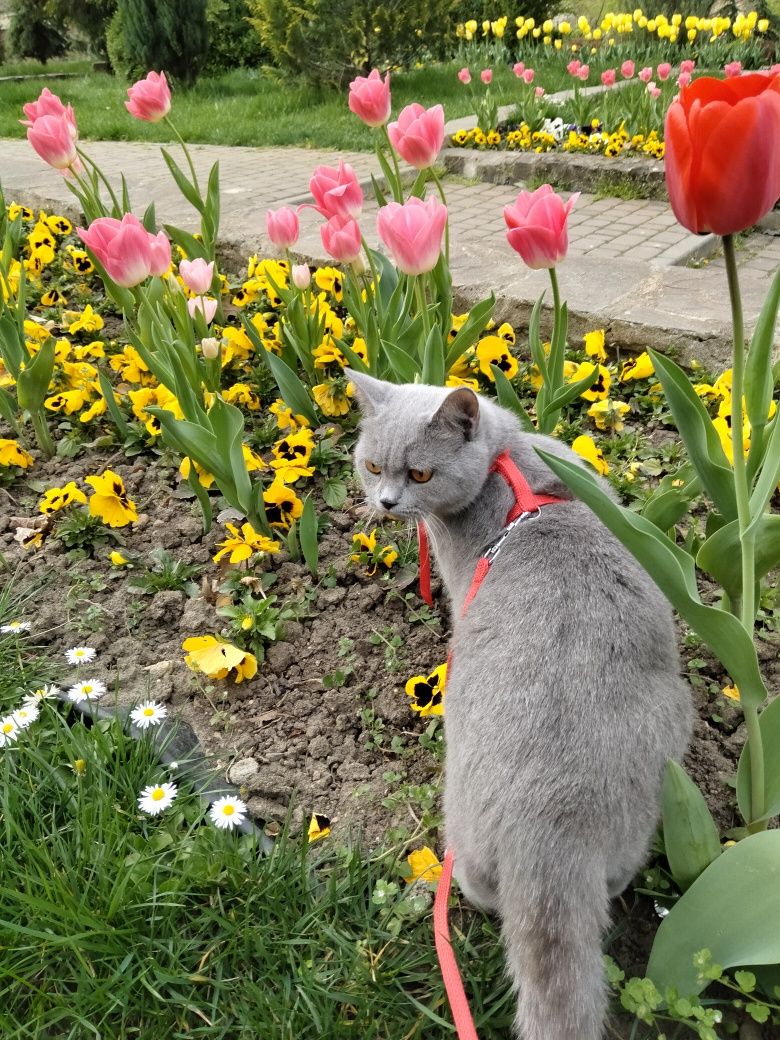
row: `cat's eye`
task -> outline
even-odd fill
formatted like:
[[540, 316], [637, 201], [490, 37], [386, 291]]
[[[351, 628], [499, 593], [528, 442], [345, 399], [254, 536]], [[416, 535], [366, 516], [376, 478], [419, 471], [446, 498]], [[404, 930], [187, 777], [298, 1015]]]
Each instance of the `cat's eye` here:
[[429, 481], [433, 474], [433, 469], [427, 469], [421, 470], [419, 469], [410, 469], [409, 472], [411, 479], [417, 483], [425, 483]]
[[365, 460], [365, 465], [367, 470], [371, 473], [377, 475], [381, 473], [381, 468], [373, 462], [369, 460]]

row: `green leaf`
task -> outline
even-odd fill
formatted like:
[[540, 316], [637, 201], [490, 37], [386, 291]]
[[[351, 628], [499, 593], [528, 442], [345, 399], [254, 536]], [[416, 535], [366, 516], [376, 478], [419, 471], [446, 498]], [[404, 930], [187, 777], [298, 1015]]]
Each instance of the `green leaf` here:
[[189, 259], [201, 258], [208, 259], [208, 251], [202, 242], [197, 239], [191, 234], [173, 225], [168, 224], [164, 224], [164, 228], [171, 240], [183, 250]]
[[304, 415], [315, 428], [318, 424], [317, 415], [308, 392], [306, 388], [296, 373], [279, 357], [262, 347], [261, 354], [272, 374], [284, 401], [292, 410], [293, 414]]
[[440, 386], [444, 385], [445, 379], [445, 365], [443, 340], [441, 329], [435, 324], [430, 330], [423, 352], [422, 382], [429, 385]]
[[759, 706], [768, 696], [759, 667], [755, 648], [749, 635], [737, 619], [725, 611], [702, 604], [699, 596], [693, 559], [645, 518], [615, 503], [600, 487], [594, 477], [575, 463], [536, 449], [541, 458], [600, 519], [644, 567], [676, 610], [711, 648], [739, 688], [744, 704]]
[[672, 986], [680, 995], [691, 997], [705, 988], [708, 980], [699, 977], [693, 960], [698, 951], [708, 948], [714, 961], [725, 968], [748, 965], [778, 964], [780, 956], [780, 831], [774, 830], [749, 836], [723, 852], [688, 889], [661, 923], [652, 948], [647, 974], [662, 992]]
[[664, 845], [673, 877], [682, 890], [686, 890], [721, 852], [719, 833], [708, 807], [699, 789], [677, 762], [669, 760], [664, 774], [662, 804]]
[[536, 429], [528, 413], [522, 404], [516, 392], [503, 371], [496, 364], [491, 364], [491, 370], [494, 376], [496, 391], [499, 404], [513, 412], [519, 420], [524, 431], [528, 433], [536, 433]]
[[749, 421], [753, 427], [760, 427], [766, 424], [773, 394], [774, 384], [772, 369], [772, 357], [774, 342], [774, 334], [780, 297], [780, 269], [774, 277], [768, 294], [762, 307], [751, 341], [744, 372], [744, 387], [745, 405]]
[[415, 382], [420, 373], [419, 362], [408, 354], [398, 345], [388, 340], [382, 339], [382, 346], [385, 354], [394, 372], [401, 382], [410, 383]]
[[145, 229], [151, 234], [156, 234], [156, 213], [154, 200], [148, 206], [144, 213], [142, 220], [142, 223]]
[[[242, 449], [244, 430], [244, 416], [239, 408], [225, 401], [217, 394], [208, 413], [208, 419], [215, 437], [220, 447], [221, 456], [229, 462], [233, 484], [236, 490], [241, 507], [248, 516], [252, 508], [252, 482], [248, 472]], [[207, 467], [213, 474], [215, 469]], [[265, 534], [271, 533], [266, 529]]]
[[[696, 558], [697, 565], [713, 577], [726, 591], [732, 600], [740, 600], [742, 591], [741, 548], [738, 521], [734, 520], [713, 533], [700, 548]], [[759, 581], [780, 564], [780, 514], [762, 514], [755, 535], [755, 574]]]
[[39, 351], [25, 369], [19, 372], [17, 383], [17, 399], [20, 407], [32, 413], [40, 409], [47, 394], [53, 373], [56, 341], [53, 335], [41, 344]]
[[184, 173], [170, 154], [163, 146], [160, 150], [165, 161], [177, 186], [186, 199], [202, 214], [204, 210], [204, 204], [196, 188]]
[[704, 487], [720, 513], [730, 520], [735, 519], [737, 515], [733, 470], [725, 454], [718, 434], [707, 411], [682, 369], [668, 358], [651, 350], [650, 355], [679, 432], [686, 446], [690, 460], [698, 472]]
[[[399, 202], [403, 202], [403, 193], [402, 188], [383, 150], [378, 147], [376, 153], [383, 175], [392, 193], [394, 201]], [[387, 200], [376, 179], [372, 174], [371, 179], [378, 205], [381, 207], [387, 204]]]
[[203, 525], [204, 535], [210, 531], [212, 524], [213, 516], [210, 498], [206, 489], [201, 483], [199, 479], [192, 458], [190, 461], [190, 469], [188, 475], [188, 482], [197, 499], [201, 509], [203, 520]]
[[756, 977], [752, 972], [744, 971], [736, 971], [734, 974], [735, 981], [742, 991], [746, 993], [752, 992], [756, 986]]
[[341, 480], [335, 477], [325, 479], [323, 487], [323, 497], [325, 502], [331, 509], [338, 510], [342, 508], [347, 497], [348, 491], [347, 485]]
[[[769, 819], [780, 814], [780, 697], [776, 697], [763, 711], [759, 717], [759, 726], [761, 731], [764, 760], [765, 787], [764, 798], [765, 813], [761, 819]], [[736, 791], [738, 805], [743, 818], [751, 821], [751, 777], [750, 773], [751, 757], [751, 749], [749, 739], [743, 747], [738, 766]]]
[[232, 486], [232, 479], [229, 468], [225, 465], [223, 448], [213, 433], [194, 423], [176, 418], [170, 410], [150, 405], [144, 410], [159, 419], [163, 430], [173, 445], [181, 454], [197, 461], [204, 470], [213, 474], [218, 485], [234, 506], [241, 508], [235, 498], [235, 490]]
[[457, 361], [477, 340], [483, 331], [493, 312], [495, 305], [495, 296], [492, 294], [473, 306], [470, 310], [468, 317], [448, 347], [446, 359], [446, 368], [448, 372]]
[[17, 414], [16, 405], [12, 396], [4, 388], [0, 387], [0, 414], [11, 427], [15, 434], [19, 435], [20, 429], [17, 419]]
[[750, 513], [753, 519], [747, 528], [749, 532], [760, 522], [760, 518], [774, 494], [780, 480], [780, 410], [768, 428], [770, 431], [765, 451], [763, 464], [750, 499]]
[[108, 412], [117, 428], [122, 441], [127, 441], [130, 432], [128, 425], [121, 410], [115, 401], [113, 387], [107, 376], [103, 371], [98, 371], [98, 379], [102, 395], [106, 403]]
[[204, 239], [207, 238], [211, 247], [210, 255], [213, 251], [213, 247], [218, 234], [220, 218], [219, 162], [217, 160], [213, 165], [210, 171], [207, 187], [205, 207], [203, 214], [203, 221]]
[[388, 200], [379, 182], [373, 172], [371, 175], [371, 183], [375, 198], [379, 207], [382, 208], [388, 204]]
[[595, 364], [592, 372], [573, 383], [568, 384], [559, 390], [545, 406], [541, 418], [545, 419], [555, 414], [590, 388], [598, 379], [600, 374], [598, 364]]
[[302, 513], [299, 522], [299, 540], [304, 559], [310, 572], [315, 579], [317, 578], [318, 558], [317, 519], [312, 496], [308, 495], [305, 500]]
[[[690, 508], [691, 501], [701, 493], [701, 483], [691, 463], [686, 463], [673, 473], [666, 475], [651, 495], [644, 501], [640, 513], [662, 531], [669, 531], [686, 515]], [[683, 486], [675, 486], [681, 482]]]

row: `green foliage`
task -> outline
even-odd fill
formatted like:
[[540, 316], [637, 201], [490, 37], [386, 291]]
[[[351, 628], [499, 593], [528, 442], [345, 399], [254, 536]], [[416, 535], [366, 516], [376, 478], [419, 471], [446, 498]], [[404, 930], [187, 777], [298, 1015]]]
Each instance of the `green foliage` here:
[[114, 35], [118, 28], [122, 37], [121, 53], [123, 64], [120, 70], [131, 79], [143, 77], [150, 71], [164, 71], [186, 87], [191, 87], [196, 81], [205, 61], [207, 46], [206, 0], [119, 0], [116, 24], [113, 20], [109, 34], [109, 51], [112, 61], [119, 56], [115, 50]]
[[24, 58], [32, 58], [45, 64], [50, 59], [65, 54], [68, 48], [68, 41], [64, 26], [60, 20], [50, 16], [45, 7], [39, 0], [14, 0], [11, 20], [8, 32], [8, 47], [13, 55]]
[[253, 25], [249, 21], [249, 9], [247, 0], [207, 0], [207, 24], [208, 46], [204, 74], [220, 74], [238, 67], [256, 67], [269, 61], [270, 57]]
[[108, 57], [106, 35], [109, 24], [117, 9], [117, 0], [47, 0], [46, 9], [60, 22], [66, 22], [85, 38], [89, 52], [103, 59]]
[[274, 61], [283, 71], [324, 85], [342, 88], [357, 74], [366, 73], [372, 68], [407, 67], [424, 56], [443, 57], [454, 36], [454, 21], [450, 18], [451, 0], [385, 0], [381, 4], [368, 0], [342, 0], [336, 9], [330, 0], [247, 0], [255, 28]]
[[192, 579], [199, 574], [201, 568], [196, 565], [188, 564], [176, 559], [166, 549], [158, 548], [150, 554], [151, 566], [142, 573], [134, 576], [128, 583], [130, 587], [143, 594], [152, 595], [160, 591], [181, 590], [191, 597], [197, 596], [200, 590], [198, 584]]
[[718, 829], [699, 789], [679, 764], [670, 760], [665, 771], [663, 790], [663, 830], [665, 851], [673, 877], [683, 890], [688, 888], [696, 879], [721, 853]]
[[266, 644], [283, 638], [285, 622], [293, 620], [298, 616], [294, 607], [277, 606], [277, 597], [273, 595], [256, 598], [248, 591], [241, 598], [238, 604], [218, 608], [218, 614], [229, 619], [228, 633], [230, 638], [236, 640], [250, 650], [261, 664], [264, 659]]
[[112, 532], [106, 527], [98, 517], [91, 515], [86, 509], [72, 508], [66, 511], [61, 519], [57, 524], [55, 535], [68, 549], [77, 549], [91, 552], [97, 546], [106, 544], [113, 536]]

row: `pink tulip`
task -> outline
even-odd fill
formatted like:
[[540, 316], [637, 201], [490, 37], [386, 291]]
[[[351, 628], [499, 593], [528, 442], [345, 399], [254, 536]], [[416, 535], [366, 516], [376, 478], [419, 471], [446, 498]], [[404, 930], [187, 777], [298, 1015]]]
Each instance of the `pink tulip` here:
[[681, 71], [678, 77], [677, 82], [677, 86], [681, 88], [689, 85], [691, 81], [691, 73]]
[[726, 78], [734, 78], [739, 77], [742, 73], [742, 62], [735, 60], [724, 65], [724, 71]]
[[336, 261], [347, 264], [355, 261], [360, 254], [362, 246], [361, 230], [357, 222], [352, 218], [340, 216], [334, 216], [320, 228], [322, 244], [327, 253]]
[[647, 86], [647, 91], [654, 100], [658, 98], [662, 94], [661, 88], [657, 87], [655, 83], [651, 81]]
[[193, 260], [182, 260], [179, 265], [179, 272], [187, 288], [196, 295], [202, 295], [209, 291], [213, 280], [214, 270], [214, 261], [208, 263], [202, 258], [197, 258]]
[[379, 237], [389, 251], [395, 264], [399, 270], [408, 275], [417, 275], [430, 271], [435, 267], [441, 253], [441, 242], [447, 220], [447, 208], [433, 195], [424, 202], [415, 196], [402, 204], [392, 202], [380, 209], [377, 218], [377, 229]]
[[79, 236], [99, 261], [112, 281], [122, 287], [129, 288], [139, 284], [152, 274], [152, 242], [155, 242], [155, 256], [157, 269], [162, 259], [160, 244], [157, 238], [149, 234], [136, 216], [126, 212], [121, 221], [115, 218], [97, 218], [87, 229], [77, 228]]
[[188, 311], [193, 320], [198, 312], [202, 314], [207, 325], [211, 323], [215, 315], [218, 304], [217, 300], [213, 298], [200, 295], [192, 298], [187, 301]]
[[489, 85], [492, 80], [493, 74], [491, 69], [483, 69], [480, 74], [480, 79], [484, 84]]
[[544, 88], [540, 86], [537, 86], [534, 91], [535, 97], [540, 98], [544, 96], [545, 92]]
[[526, 68], [522, 74], [522, 78], [525, 84], [530, 85], [533, 81], [535, 77], [535, 70], [531, 68]]
[[635, 67], [635, 63], [631, 60], [625, 60], [621, 66], [621, 74], [625, 80], [634, 77]]
[[151, 70], [146, 77], [132, 85], [127, 91], [129, 100], [125, 102], [125, 106], [132, 116], [138, 119], [152, 123], [156, 123], [162, 120], [168, 113], [171, 107], [171, 95], [164, 72], [157, 73]]
[[167, 273], [171, 265], [171, 244], [164, 232], [160, 231], [156, 236], [149, 235], [149, 243], [151, 255], [150, 272], [151, 276], [161, 277]]
[[691, 74], [694, 70], [696, 65], [695, 61], [691, 59], [685, 59], [680, 62], [680, 73], [686, 73]]
[[575, 193], [566, 201], [556, 194], [548, 183], [531, 192], [524, 191], [519, 194], [515, 203], [504, 208], [504, 218], [508, 228], [507, 239], [510, 245], [531, 269], [548, 269], [553, 267], [565, 257], [568, 247], [567, 219], [580, 193]]
[[613, 87], [616, 81], [616, 72], [613, 68], [602, 72], [601, 79], [602, 84], [607, 87]]
[[76, 143], [72, 133], [73, 125], [65, 114], [60, 115], [41, 115], [27, 128], [27, 137], [29, 142], [40, 157], [54, 168], [64, 172], [72, 168], [80, 169], [80, 163], [76, 149]]
[[424, 169], [433, 165], [443, 144], [444, 138], [444, 111], [441, 105], [436, 105], [427, 110], [417, 103], [412, 103], [404, 108], [400, 113], [397, 121], [388, 125], [388, 132], [392, 145], [406, 162], [419, 169]]
[[299, 218], [295, 210], [290, 207], [282, 207], [276, 210], [268, 210], [266, 214], [266, 228], [269, 239], [278, 248], [284, 250], [290, 248], [297, 242], [299, 235]]
[[355, 219], [361, 214], [363, 203], [363, 193], [352, 166], [340, 160], [338, 168], [323, 166], [317, 167], [309, 183], [311, 193], [315, 201], [315, 207], [321, 215], [328, 219], [334, 216], [347, 216]]
[[653, 71], [652, 67], [645, 67], [638, 72], [638, 77], [642, 82], [647, 83], [652, 79]]
[[292, 265], [291, 272], [291, 278], [293, 283], [298, 289], [302, 291], [308, 288], [311, 283], [311, 271], [307, 264]]
[[579, 79], [583, 82], [587, 81], [590, 71], [588, 64], [581, 65], [576, 74]]
[[659, 80], [664, 81], [668, 80], [672, 70], [672, 67], [670, 63], [662, 63], [657, 66], [657, 73]]
[[75, 116], [71, 105], [64, 106], [60, 98], [51, 92], [48, 88], [44, 87], [37, 101], [27, 103], [23, 106], [23, 110], [28, 119], [20, 121], [23, 126], [29, 127], [33, 126], [36, 120], [42, 116], [47, 115], [65, 118], [69, 125], [71, 134], [74, 140], [78, 139], [78, 134]]
[[525, 68], [524, 62], [516, 62], [513, 67], [513, 72], [517, 78], [521, 78]]
[[373, 69], [367, 77], [356, 77], [350, 84], [349, 89], [348, 108], [367, 125], [371, 127], [378, 127], [384, 125], [389, 118], [391, 109], [391, 99], [389, 77], [388, 72], [383, 81], [378, 70]]
[[471, 81], [471, 76], [470, 71], [466, 66], [459, 71], [457, 75], [460, 82], [464, 84], [469, 84]]
[[581, 60], [577, 59], [572, 59], [566, 66], [568, 73], [572, 76], [576, 76], [579, 70], [582, 66]]

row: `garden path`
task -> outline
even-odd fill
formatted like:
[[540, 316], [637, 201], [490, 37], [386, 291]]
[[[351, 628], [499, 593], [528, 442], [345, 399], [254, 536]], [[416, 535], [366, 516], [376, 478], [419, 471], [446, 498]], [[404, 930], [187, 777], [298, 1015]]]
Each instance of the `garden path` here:
[[[730, 319], [724, 272], [718, 260], [706, 261], [715, 243], [710, 236], [697, 237], [678, 226], [666, 201], [606, 199], [583, 194], [571, 216], [571, 250], [561, 270], [561, 289], [568, 300], [574, 337], [594, 327], [605, 327], [608, 341], [625, 348], [674, 347], [684, 360], [697, 359], [717, 367], [728, 360]], [[378, 166], [369, 153], [337, 153], [299, 148], [252, 148], [194, 145], [191, 149], [198, 174], [204, 177], [214, 160], [220, 161], [222, 193], [221, 241], [234, 267], [251, 253], [271, 251], [265, 230], [265, 211], [270, 207], [309, 202], [308, 181], [314, 166], [344, 157], [366, 181]], [[494, 290], [498, 296], [497, 317], [523, 323], [539, 293], [548, 287], [546, 272], [528, 270], [505, 243], [502, 210], [519, 188], [450, 177], [445, 182], [450, 207], [453, 280], [462, 306]], [[175, 188], [156, 144], [132, 142], [89, 142], [88, 151], [115, 183], [123, 172], [139, 212], [154, 198], [159, 219], [186, 227], [194, 225], [194, 212]], [[0, 179], [8, 199], [72, 210], [74, 201], [63, 181], [34, 154], [25, 140], [3, 140], [0, 147]], [[751, 237], [740, 255], [747, 326], [754, 324], [770, 278], [780, 259], [780, 239], [767, 232]], [[313, 213], [308, 220], [304, 214], [299, 252], [317, 262], [325, 259]], [[375, 244], [375, 204], [367, 203], [363, 222], [369, 243]]]

